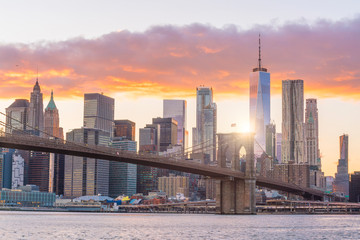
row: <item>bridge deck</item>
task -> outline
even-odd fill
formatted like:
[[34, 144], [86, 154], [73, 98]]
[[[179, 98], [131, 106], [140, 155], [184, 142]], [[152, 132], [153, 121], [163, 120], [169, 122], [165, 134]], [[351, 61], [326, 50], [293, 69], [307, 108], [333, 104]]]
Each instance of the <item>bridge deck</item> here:
[[[145, 153], [139, 153], [124, 151], [114, 148], [76, 143], [69, 142], [59, 139], [48, 139], [35, 136], [23, 135], [2, 134], [0, 137], [0, 147], [45, 152], [55, 153], [75, 156], [102, 159], [106, 160], [136, 164], [185, 172], [207, 176], [219, 179], [225, 178], [246, 179], [243, 173], [226, 168], [222, 168], [217, 166], [211, 166], [193, 162], [186, 160], [178, 160], [174, 158]], [[264, 187], [284, 191], [309, 197], [309, 196], [322, 197], [324, 196], [324, 192], [309, 188], [305, 188], [292, 184], [258, 176], [256, 179], [256, 185]]]

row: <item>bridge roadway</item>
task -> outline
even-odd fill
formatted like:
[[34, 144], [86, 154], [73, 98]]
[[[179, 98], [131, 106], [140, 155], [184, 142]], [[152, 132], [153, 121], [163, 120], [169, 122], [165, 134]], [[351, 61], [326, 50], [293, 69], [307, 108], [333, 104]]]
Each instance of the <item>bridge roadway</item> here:
[[[42, 138], [37, 136], [21, 135], [2, 133], [0, 136], [0, 147], [43, 152], [55, 153], [83, 157], [94, 158], [127, 163], [136, 164], [179, 171], [202, 175], [217, 179], [245, 179], [244, 173], [227, 168], [221, 168], [217, 166], [211, 166], [193, 162], [188, 160], [178, 160], [174, 158], [145, 153], [138, 153], [120, 150], [115, 148], [74, 143], [59, 139], [52, 139]], [[322, 199], [324, 196], [324, 192], [309, 188], [304, 188], [296, 185], [267, 178], [260, 176], [256, 176], [256, 185], [268, 188], [287, 192], [303, 196], [308, 199]]]

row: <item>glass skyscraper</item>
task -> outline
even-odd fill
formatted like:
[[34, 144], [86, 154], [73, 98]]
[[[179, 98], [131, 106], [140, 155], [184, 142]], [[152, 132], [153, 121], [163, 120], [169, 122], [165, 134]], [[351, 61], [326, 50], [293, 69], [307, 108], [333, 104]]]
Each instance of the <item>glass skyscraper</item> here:
[[163, 100], [163, 118], [172, 118], [176, 120], [178, 124], [177, 129], [177, 144], [182, 145], [183, 149], [187, 148], [187, 138], [186, 140], [187, 134], [186, 128], [187, 122], [186, 118], [187, 102], [184, 100]]
[[[110, 161], [83, 157], [65, 155], [64, 194], [67, 197], [77, 197], [87, 195], [96, 195], [101, 194], [107, 196], [109, 192], [109, 162]], [[92, 145], [108, 146], [110, 142], [110, 133], [99, 129], [82, 128], [78, 129], [74, 129], [66, 134], [66, 140], [68, 141], [87, 144], [91, 146]]]
[[[114, 104], [115, 100], [102, 94], [94, 93], [89, 93], [84, 95], [84, 128], [79, 129], [75, 129], [67, 133], [66, 140], [91, 145], [109, 146], [111, 137], [113, 135], [114, 119]], [[70, 156], [65, 156], [64, 196], [77, 197], [87, 195], [94, 195], [101, 194], [107, 196], [109, 193], [109, 161], [105, 160], [89, 158]]]
[[[139, 129], [139, 152], [145, 152], [155, 154], [157, 154], [160, 149], [160, 124], [147, 124], [145, 128]], [[154, 190], [157, 190], [158, 185], [158, 181], [159, 169], [154, 167], [139, 165], [137, 167], [137, 192], [145, 194], [145, 195]]]
[[114, 121], [114, 104], [115, 100], [102, 94], [96, 93], [86, 93], [84, 96], [84, 128], [90, 128], [99, 129], [111, 133], [111, 137], [113, 133]]
[[[131, 196], [135, 194], [137, 189], [136, 183], [137, 183], [137, 164], [131, 164], [122, 162], [118, 162], [110, 161], [110, 169], [109, 174], [110, 172], [109, 187], [109, 196], [114, 198], [120, 195], [124, 195]], [[137, 142], [120, 137], [114, 137], [112, 140], [111, 146], [120, 150], [136, 152], [137, 150]]]
[[[109, 196], [114, 198], [120, 195], [124, 195], [131, 196], [136, 193], [137, 173], [137, 165], [121, 162], [110, 161], [109, 180]], [[115, 120], [115, 124], [114, 133], [111, 144], [112, 147], [120, 149], [120, 150], [136, 152], [137, 150], [137, 143], [135, 140], [135, 122], [128, 120]]]
[[253, 69], [253, 71], [250, 75], [250, 130], [255, 133], [255, 137], [256, 141], [260, 144], [263, 149], [265, 149], [265, 143], [266, 127], [270, 122], [270, 73], [267, 72], [267, 69], [261, 66], [260, 37], [259, 39], [259, 52], [258, 67]]
[[201, 86], [196, 89], [197, 93], [196, 104], [196, 129], [193, 129], [193, 152], [203, 152], [207, 157], [210, 163], [214, 163], [216, 159], [216, 144], [217, 122], [217, 105], [213, 101], [213, 89], [208, 87]]

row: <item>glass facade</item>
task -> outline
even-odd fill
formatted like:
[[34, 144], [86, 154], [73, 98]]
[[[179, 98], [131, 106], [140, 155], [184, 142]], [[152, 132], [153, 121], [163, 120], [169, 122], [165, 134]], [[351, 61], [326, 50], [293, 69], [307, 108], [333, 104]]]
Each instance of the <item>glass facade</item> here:
[[260, 72], [257, 67], [254, 72], [250, 73], [250, 127], [251, 131], [255, 133], [255, 138], [262, 147], [265, 148], [265, 135], [266, 127], [270, 122], [270, 73], [266, 72], [266, 69], [262, 68]]
[[[109, 192], [109, 197], [116, 197], [123, 194], [128, 196], [132, 196], [136, 193], [137, 175], [137, 165], [133, 164], [126, 163], [120, 162], [116, 162], [110, 161], [110, 169]], [[117, 137], [112, 140], [111, 146], [118, 149], [122, 150], [127, 151], [137, 152], [137, 142]]]
[[[145, 152], [149, 153], [158, 154], [160, 147], [160, 124], [149, 124], [144, 128], [139, 129], [140, 134], [139, 137], [139, 152]], [[153, 167], [138, 165], [137, 168], [137, 193], [142, 193], [146, 195], [150, 192], [157, 189], [158, 185], [158, 181], [159, 169]]]
[[177, 131], [178, 133], [177, 126], [177, 121], [172, 118], [153, 118], [152, 121], [153, 124], [156, 124], [160, 125], [160, 152], [166, 151], [169, 146], [173, 146], [177, 144]]
[[88, 93], [84, 95], [84, 127], [89, 128], [99, 129], [113, 134], [114, 118], [114, 104], [115, 100], [114, 99], [101, 94], [95, 93]]
[[128, 140], [135, 141], [135, 122], [133, 122], [129, 120], [115, 120], [114, 134], [112, 135], [115, 137], [121, 137]]
[[29, 113], [29, 106], [30, 104], [28, 100], [22, 99], [16, 99], [14, 103], [13, 103], [7, 108], [6, 109], [6, 113], [8, 117], [6, 119], [6, 129], [5, 129], [7, 133], [12, 133], [13, 130], [27, 130], [27, 128], [26, 124], [28, 123]]
[[[101, 194], [107, 196], [109, 192], [109, 161], [105, 160], [95, 159], [65, 155], [64, 196], [73, 197], [77, 197], [85, 195], [94, 195]], [[106, 132], [98, 129], [80, 128], [82, 129], [75, 129], [67, 133], [67, 140], [80, 143], [84, 143], [90, 145], [98, 145], [107, 146], [110, 142], [110, 132]]]
[[187, 126], [186, 116], [187, 102], [184, 100], [163, 100], [163, 118], [172, 118], [176, 120], [178, 125], [177, 126], [177, 144], [182, 145], [184, 150], [185, 147], [186, 149], [187, 144], [186, 139], [186, 130]]
[[36, 191], [32, 191], [28, 192], [29, 191], [16, 190], [4, 189], [0, 191], [0, 205], [7, 206], [16, 206], [39, 207], [51, 207], [54, 205], [56, 198], [55, 193], [40, 192]]
[[203, 152], [209, 156], [210, 163], [216, 161], [216, 144], [217, 122], [217, 105], [213, 101], [213, 92], [212, 88], [206, 87], [197, 87], [196, 110], [196, 129], [193, 129], [193, 151], [199, 151]]

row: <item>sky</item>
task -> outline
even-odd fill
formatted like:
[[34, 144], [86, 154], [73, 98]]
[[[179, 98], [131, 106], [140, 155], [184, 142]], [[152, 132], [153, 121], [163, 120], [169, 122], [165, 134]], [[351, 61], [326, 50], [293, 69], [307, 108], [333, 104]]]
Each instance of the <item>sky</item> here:
[[249, 127], [249, 74], [256, 65], [258, 56], [258, 34], [261, 33], [263, 64], [271, 74], [271, 117], [277, 126], [277, 131], [281, 132], [281, 81], [285, 79], [304, 79], [305, 98], [318, 98], [320, 146], [323, 168], [326, 175], [334, 175], [339, 154], [339, 136], [345, 133], [349, 134], [349, 161], [350, 171], [360, 170], [360, 133], [357, 126], [360, 120], [360, 47], [360, 3], [356, 1], [250, 1], [134, 1], [0, 1], [0, 111], [4, 111], [16, 98], [29, 98], [37, 75], [44, 95], [44, 107], [46, 107], [53, 89], [56, 104], [60, 112], [60, 122], [65, 131], [83, 126], [83, 93], [101, 92], [116, 99], [115, 119], [129, 119], [135, 122], [137, 129], [145, 126], [154, 117], [162, 116], [162, 99], [185, 99], [188, 103], [188, 132], [195, 126], [195, 103], [196, 87], [200, 85], [211, 86], [214, 91], [214, 99], [218, 106], [218, 132], [231, 132], [231, 123], [237, 123], [237, 131], [247, 131]]

